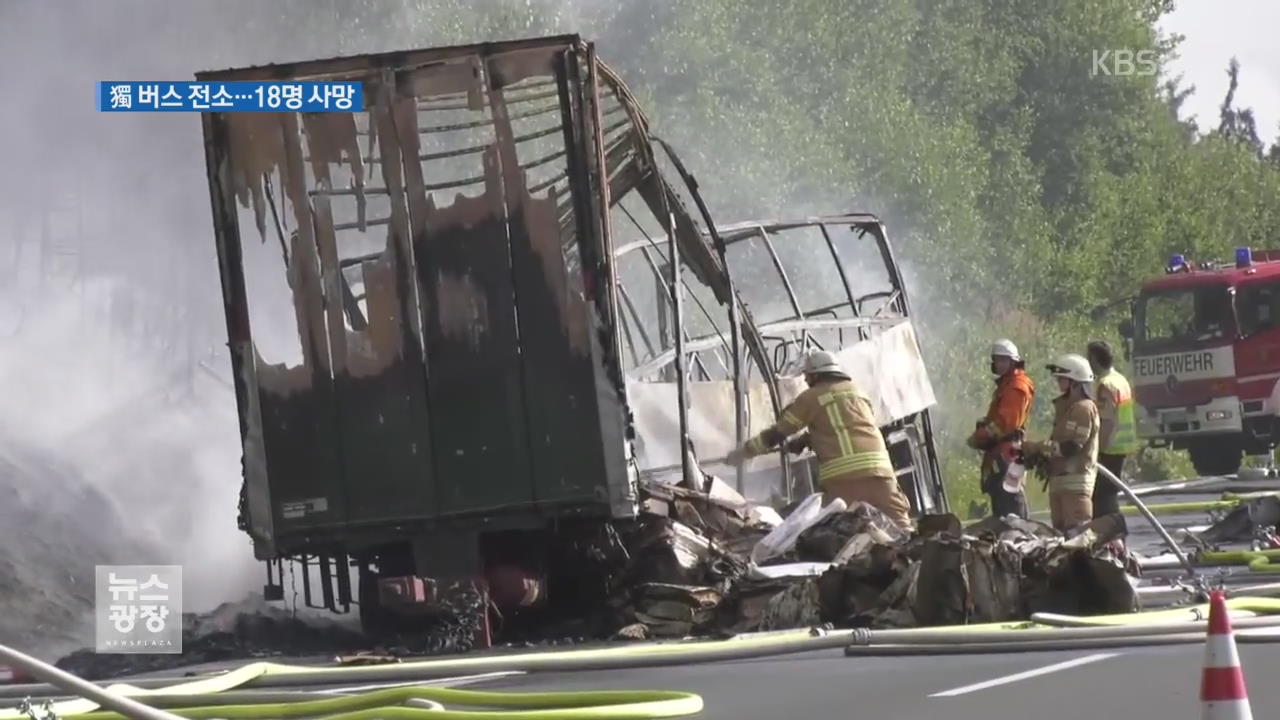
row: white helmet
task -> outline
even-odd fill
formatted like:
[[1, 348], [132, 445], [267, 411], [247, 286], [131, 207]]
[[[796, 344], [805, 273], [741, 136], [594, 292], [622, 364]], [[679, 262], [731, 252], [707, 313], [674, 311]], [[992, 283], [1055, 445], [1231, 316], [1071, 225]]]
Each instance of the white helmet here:
[[1083, 383], [1092, 383], [1095, 379], [1092, 368], [1085, 358], [1077, 354], [1068, 354], [1060, 356], [1053, 364], [1046, 366], [1055, 377], [1065, 377], [1073, 381]]
[[820, 350], [809, 353], [805, 358], [803, 365], [803, 373], [807, 375], [824, 374], [835, 374], [847, 378], [848, 376], [841, 366], [834, 354], [827, 351]]
[[1021, 357], [1015, 344], [1010, 339], [998, 339], [992, 345], [990, 354], [994, 357], [1006, 357], [1016, 362], [1021, 361]]

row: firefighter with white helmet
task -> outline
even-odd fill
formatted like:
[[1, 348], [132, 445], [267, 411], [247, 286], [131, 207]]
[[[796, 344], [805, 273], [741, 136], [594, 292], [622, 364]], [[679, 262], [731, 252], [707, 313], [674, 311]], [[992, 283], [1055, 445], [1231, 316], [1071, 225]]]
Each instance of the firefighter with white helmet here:
[[[825, 494], [824, 504], [838, 497], [850, 504], [861, 501], [878, 508], [902, 528], [910, 527], [910, 504], [900, 487], [870, 401], [841, 366], [833, 353], [816, 351], [806, 357], [802, 369], [808, 388], [784, 409], [776, 423], [729, 454], [727, 461], [732, 464], [763, 454], [786, 443], [790, 452], [799, 452], [808, 446], [817, 454], [819, 482]], [[808, 432], [788, 442], [789, 438], [808, 428]]]
[[1100, 430], [1099, 411], [1093, 398], [1095, 377], [1088, 360], [1077, 354], [1066, 354], [1047, 367], [1058, 382], [1062, 395], [1054, 400], [1055, 416], [1053, 433], [1048, 441], [1028, 442], [1023, 449], [1024, 456], [1030, 461], [1047, 466], [1052, 525], [1065, 532], [1092, 519], [1092, 494], [1096, 480]]
[[1010, 359], [1019, 363], [1022, 359], [1016, 346], [1010, 339], [998, 339], [992, 343], [991, 355], [993, 359], [1002, 357]]
[[982, 491], [989, 496], [992, 514], [998, 518], [1011, 514], [1026, 519], [1028, 515], [1026, 497], [1022, 491], [1010, 492], [1004, 488], [1003, 478], [1013, 460], [1029, 419], [1035, 392], [1034, 383], [1024, 370], [1025, 364], [1015, 344], [1009, 339], [998, 339], [992, 345], [990, 355], [990, 370], [996, 378], [996, 384], [986, 415], [977, 422], [975, 430], [967, 441], [970, 447], [983, 452], [980, 471]]

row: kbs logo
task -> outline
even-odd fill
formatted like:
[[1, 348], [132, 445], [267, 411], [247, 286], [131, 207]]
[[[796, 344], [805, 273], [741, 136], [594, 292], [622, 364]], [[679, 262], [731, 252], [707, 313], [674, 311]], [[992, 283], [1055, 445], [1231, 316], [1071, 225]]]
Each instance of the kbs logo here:
[[1135, 51], [1123, 49], [1116, 50], [1093, 51], [1093, 60], [1090, 72], [1090, 77], [1105, 76], [1144, 76], [1157, 74], [1158, 70], [1156, 51], [1148, 50]]

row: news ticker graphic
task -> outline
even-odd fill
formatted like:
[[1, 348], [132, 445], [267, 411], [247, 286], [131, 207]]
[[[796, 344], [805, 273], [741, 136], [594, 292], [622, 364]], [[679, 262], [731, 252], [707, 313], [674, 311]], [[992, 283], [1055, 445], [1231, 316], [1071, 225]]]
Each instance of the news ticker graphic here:
[[364, 110], [363, 83], [356, 82], [121, 82], [103, 81], [98, 84], [98, 111], [103, 112], [295, 112], [312, 113], [335, 112], [360, 112]]

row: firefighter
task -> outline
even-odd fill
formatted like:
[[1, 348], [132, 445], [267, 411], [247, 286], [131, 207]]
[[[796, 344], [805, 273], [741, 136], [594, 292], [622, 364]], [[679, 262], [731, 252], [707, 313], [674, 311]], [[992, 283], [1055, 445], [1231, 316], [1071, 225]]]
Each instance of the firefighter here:
[[[783, 410], [777, 422], [728, 455], [727, 462], [736, 465], [749, 458], [763, 454], [785, 443], [791, 452], [798, 453], [808, 446], [817, 454], [819, 482], [824, 492], [824, 504], [841, 497], [848, 504], [861, 501], [878, 508], [900, 527], [911, 527], [909, 502], [899, 487], [883, 436], [876, 421], [870, 401], [828, 351], [815, 351], [805, 358], [803, 372], [808, 388]], [[788, 442], [788, 438], [807, 428], [808, 432]]]
[[1050, 440], [1025, 443], [1022, 453], [1028, 462], [1038, 466], [1047, 466], [1052, 526], [1061, 531], [1066, 531], [1092, 520], [1092, 494], [1096, 477], [1100, 421], [1097, 407], [1093, 399], [1094, 374], [1087, 360], [1078, 354], [1067, 354], [1047, 367], [1056, 378], [1062, 394], [1053, 401], [1055, 410], [1054, 427]]
[[[1099, 464], [1121, 479], [1126, 458], [1138, 450], [1134, 400], [1130, 385], [1126, 378], [1113, 368], [1113, 350], [1106, 341], [1094, 341], [1087, 346], [1087, 358], [1096, 377], [1095, 396], [1100, 419]], [[1120, 513], [1119, 488], [1104, 476], [1096, 480], [1092, 498], [1093, 516]]]
[[994, 342], [991, 349], [991, 373], [996, 376], [996, 384], [986, 416], [978, 421], [976, 429], [968, 440], [969, 447], [982, 451], [981, 472], [982, 491], [989, 496], [992, 514], [998, 518], [1012, 514], [1024, 519], [1029, 516], [1024, 492], [1011, 493], [1003, 488], [1003, 478], [1028, 421], [1034, 397], [1034, 384], [1024, 370], [1025, 365], [1013, 341], [1001, 339]]

